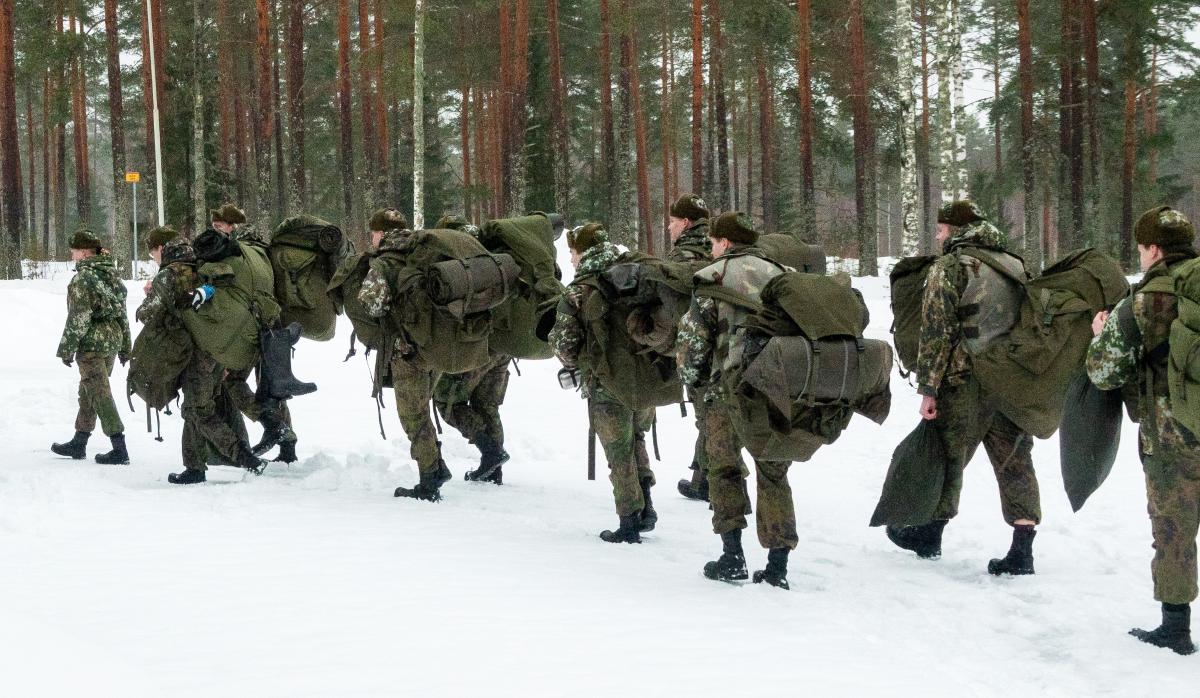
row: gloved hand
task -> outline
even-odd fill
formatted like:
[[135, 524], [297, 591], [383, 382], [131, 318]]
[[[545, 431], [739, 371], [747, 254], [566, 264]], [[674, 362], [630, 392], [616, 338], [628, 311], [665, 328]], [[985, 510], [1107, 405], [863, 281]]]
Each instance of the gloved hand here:
[[198, 310], [206, 302], [212, 298], [215, 293], [215, 288], [209, 284], [204, 284], [193, 291], [191, 298], [191, 305], [194, 310]]
[[128, 363], [129, 359], [128, 354], [122, 353], [118, 353], [118, 359], [121, 365], [124, 366]]
[[70, 369], [73, 365], [73, 360], [70, 358], [62, 358], [61, 360], [64, 365]]

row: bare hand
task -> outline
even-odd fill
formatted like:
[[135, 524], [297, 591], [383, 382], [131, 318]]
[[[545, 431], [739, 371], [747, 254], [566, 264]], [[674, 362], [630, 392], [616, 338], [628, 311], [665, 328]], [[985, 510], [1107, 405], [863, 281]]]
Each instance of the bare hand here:
[[1097, 313], [1092, 322], [1092, 330], [1094, 336], [1098, 336], [1102, 331], [1110, 314], [1109, 311], [1101, 311]]
[[148, 295], [151, 291], [152, 286], [152, 282], [151, 281], [147, 281], [144, 286], [144, 293]]
[[932, 420], [937, 418], [937, 402], [935, 397], [923, 396], [919, 412], [923, 419], [928, 420]]

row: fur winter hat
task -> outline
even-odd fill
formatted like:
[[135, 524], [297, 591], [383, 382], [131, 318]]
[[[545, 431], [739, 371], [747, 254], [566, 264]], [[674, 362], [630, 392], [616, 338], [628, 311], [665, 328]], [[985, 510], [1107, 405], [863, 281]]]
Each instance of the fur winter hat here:
[[246, 218], [243, 210], [231, 203], [226, 203], [219, 208], [210, 210], [210, 214], [212, 222], [221, 222], [233, 225], [238, 225], [246, 222]]
[[1193, 226], [1182, 213], [1167, 206], [1159, 206], [1145, 212], [1138, 220], [1135, 226], [1135, 238], [1137, 243], [1144, 246], [1156, 245], [1163, 248], [1186, 246], [1190, 246], [1193, 242], [1195, 232]]
[[715, 239], [725, 239], [736, 244], [753, 244], [757, 241], [759, 234], [754, 228], [753, 221], [744, 212], [727, 212], [720, 215], [711, 226], [709, 236]]
[[977, 204], [969, 200], [956, 200], [945, 204], [938, 209], [937, 223], [958, 227], [987, 219]]
[[373, 231], [386, 232], [394, 230], [403, 230], [408, 229], [409, 225], [407, 218], [399, 211], [393, 208], [377, 210], [371, 217], [368, 223], [368, 230]]
[[146, 237], [146, 246], [149, 251], [163, 246], [168, 242], [178, 237], [180, 233], [168, 226], [158, 226], [149, 231]]
[[669, 213], [672, 217], [683, 219], [687, 219], [694, 222], [699, 220], [708, 218], [710, 214], [708, 208], [703, 200], [694, 194], [687, 193], [681, 196], [671, 205]]
[[70, 249], [83, 250], [93, 250], [99, 253], [103, 246], [101, 241], [97, 235], [87, 228], [81, 228], [74, 233], [70, 239], [69, 244]]
[[609, 241], [608, 235], [601, 223], [589, 223], [571, 230], [567, 234], [568, 247], [573, 251], [581, 253], [594, 246]]

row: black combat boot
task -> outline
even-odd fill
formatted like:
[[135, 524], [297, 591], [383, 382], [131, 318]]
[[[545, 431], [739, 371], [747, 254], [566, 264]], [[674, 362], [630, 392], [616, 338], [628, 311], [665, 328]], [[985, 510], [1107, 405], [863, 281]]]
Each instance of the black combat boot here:
[[790, 589], [786, 576], [787, 570], [787, 562], [790, 551], [788, 548], [773, 548], [768, 551], [768, 561], [765, 569], [755, 571], [752, 579], [754, 583], [766, 583], [785, 590]]
[[735, 529], [720, 535], [723, 545], [723, 552], [717, 560], [708, 562], [704, 565], [703, 573], [706, 578], [721, 581], [738, 581], [748, 579], [748, 574], [741, 542], [741, 529]]
[[1033, 525], [1015, 525], [1013, 529], [1013, 540], [1007, 555], [1003, 558], [990, 560], [988, 564], [988, 572], [993, 575], [1029, 575], [1034, 574], [1032, 543], [1036, 533]]
[[293, 440], [280, 442], [279, 446], [279, 450], [273, 462], [293, 463], [298, 459], [295, 451], [296, 439], [291, 439]]
[[644, 501], [644, 506], [641, 513], [641, 523], [640, 532], [648, 532], [654, 530], [659, 516], [653, 506], [651, 495], [651, 490], [653, 478], [648, 477], [640, 480]]
[[429, 474], [422, 473], [418, 484], [413, 488], [397, 487], [394, 492], [394, 497], [401, 498], [412, 498], [426, 501], [435, 502], [441, 500], [440, 489], [441, 485], [450, 480], [453, 476], [443, 461], [439, 459], [437, 469]]
[[268, 463], [267, 461], [259, 458], [251, 451], [243, 445], [240, 449], [234, 465], [249, 471], [257, 475], [261, 475]]
[[283, 417], [282, 404], [279, 400], [269, 398], [262, 401], [260, 409], [260, 421], [263, 427], [263, 434], [259, 442], [252, 447], [253, 454], [257, 456], [262, 455], [278, 444], [296, 441], [296, 435], [287, 424]]
[[889, 539], [897, 546], [914, 552], [923, 559], [935, 559], [941, 556], [942, 532], [949, 520], [936, 520], [925, 524], [909, 526], [887, 526], [886, 532]]
[[172, 484], [179, 484], [184, 485], [202, 483], [206, 481], [206, 474], [204, 470], [186, 469], [180, 473], [172, 473], [168, 475], [168, 482]]
[[53, 443], [51, 447], [51, 451], [58, 455], [72, 458], [78, 460], [86, 458], [86, 445], [90, 437], [90, 433], [76, 431], [72, 439], [64, 443]]
[[510, 456], [503, 447], [490, 438], [479, 439], [477, 445], [481, 453], [480, 466], [476, 469], [467, 471], [463, 477], [468, 481], [488, 482], [498, 485], [502, 485], [502, 465], [510, 460]]
[[604, 530], [598, 535], [603, 541], [613, 543], [641, 543], [640, 531], [641, 527], [641, 511], [619, 517], [619, 527], [615, 530]]
[[1160, 647], [1168, 648], [1181, 655], [1189, 655], [1196, 652], [1196, 648], [1192, 641], [1190, 631], [1190, 604], [1174, 604], [1162, 603], [1162, 624], [1154, 630], [1148, 631], [1137, 628], [1130, 630], [1129, 634], [1144, 642]]
[[283, 400], [316, 392], [317, 386], [313, 383], [299, 381], [292, 373], [292, 348], [300, 338], [301, 330], [299, 323], [293, 323], [284, 328], [265, 330], [260, 333], [260, 345], [262, 357], [260, 377], [264, 384], [266, 397]]
[[123, 434], [117, 434], [110, 437], [112, 446], [112, 450], [106, 453], [97, 454], [95, 457], [95, 462], [106, 465], [113, 464], [129, 464], [129, 456], [126, 447], [125, 438]]

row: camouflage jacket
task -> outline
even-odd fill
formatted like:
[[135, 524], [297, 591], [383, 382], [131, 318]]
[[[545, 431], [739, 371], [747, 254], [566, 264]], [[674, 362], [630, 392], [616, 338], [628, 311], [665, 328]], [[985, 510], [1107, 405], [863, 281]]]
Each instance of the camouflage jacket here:
[[241, 242], [256, 243], [265, 246], [269, 244], [269, 236], [261, 234], [253, 224], [243, 224], [233, 231], [230, 236], [233, 240]]
[[921, 313], [922, 317], [916, 371], [919, 394], [935, 398], [942, 384], [961, 385], [970, 373], [970, 360], [964, 345], [958, 313], [961, 296], [967, 286], [968, 278], [956, 252], [965, 247], [976, 247], [1005, 251], [1005, 235], [985, 220], [960, 227], [943, 246], [943, 254], [930, 268], [926, 281]]
[[586, 338], [586, 328], [577, 316], [587, 295], [592, 289], [583, 282], [600, 274], [613, 265], [621, 254], [618, 248], [611, 243], [601, 243], [590, 248], [584, 252], [574, 278], [567, 288], [560, 302], [555, 324], [549, 335], [549, 343], [565, 368], [581, 370], [583, 396], [588, 397], [596, 387], [590, 374], [589, 367], [581, 364]]
[[92, 352], [127, 357], [131, 348], [130, 330], [126, 310], [127, 290], [120, 278], [113, 258], [106, 252], [80, 261], [76, 267], [77, 273], [69, 284], [67, 293], [68, 315], [56, 355], [63, 359], [72, 359], [77, 352]]
[[200, 284], [195, 264], [186, 262], [174, 262], [161, 269], [151, 282], [151, 289], [135, 313], [136, 319], [144, 325], [150, 326], [162, 323], [168, 317], [174, 315], [188, 307], [192, 293]]
[[731, 362], [731, 355], [735, 349], [733, 340], [737, 327], [749, 312], [747, 307], [703, 294], [700, 290], [705, 286], [716, 286], [756, 303], [763, 288], [770, 279], [784, 272], [784, 267], [764, 258], [758, 248], [738, 245], [732, 248], [723, 256], [696, 274], [697, 293], [693, 295], [691, 306], [680, 321], [676, 345], [677, 369], [682, 382], [690, 388], [701, 388], [718, 382], [722, 372]]
[[1130, 297], [1121, 300], [1110, 314], [1101, 333], [1094, 338], [1089, 347], [1086, 358], [1086, 366], [1090, 380], [1100, 389], [1113, 390], [1129, 385], [1138, 385], [1141, 451], [1149, 456], [1159, 449], [1192, 457], [1200, 456], [1200, 441], [1173, 418], [1169, 395], [1167, 354], [1160, 349], [1169, 338], [1171, 322], [1177, 317], [1177, 300], [1174, 294], [1142, 291], [1146, 283], [1157, 276], [1170, 273], [1171, 268], [1191, 257], [1187, 255], [1173, 255], [1151, 267]]
[[712, 256], [711, 247], [711, 240], [708, 234], [709, 228], [707, 219], [701, 219], [684, 231], [674, 243], [667, 257], [668, 262], [691, 262], [701, 260], [711, 260]]
[[[396, 261], [379, 255], [379, 253], [404, 249], [412, 232], [408, 230], [389, 231], [381, 240], [377, 250], [372, 254], [368, 271], [359, 290], [358, 301], [370, 316], [378, 318], [386, 318], [390, 312], [394, 292], [392, 285], [396, 275]], [[402, 355], [408, 354], [413, 350], [399, 333], [393, 333], [395, 349]], [[390, 327], [389, 323], [385, 322], [384, 327]]]

